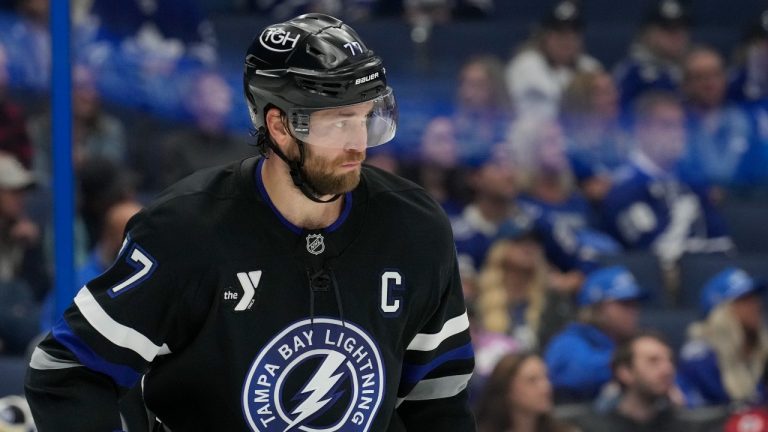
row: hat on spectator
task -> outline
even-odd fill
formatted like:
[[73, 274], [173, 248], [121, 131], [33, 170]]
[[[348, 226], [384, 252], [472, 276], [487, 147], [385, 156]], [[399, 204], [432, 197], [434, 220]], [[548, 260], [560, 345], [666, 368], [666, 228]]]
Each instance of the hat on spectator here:
[[584, 22], [580, 4], [575, 0], [563, 0], [557, 2], [551, 10], [541, 18], [540, 24], [542, 28], [554, 30], [563, 30], [567, 29], [581, 31], [584, 27]]
[[618, 301], [642, 300], [647, 298], [647, 293], [640, 287], [632, 273], [625, 266], [612, 266], [593, 271], [587, 277], [578, 296], [578, 302], [579, 306], [588, 306], [609, 300]]
[[691, 24], [691, 18], [688, 12], [678, 0], [661, 0], [650, 10], [646, 17], [645, 22], [645, 26], [657, 26], [667, 28], [676, 28], [689, 27]]
[[0, 153], [0, 189], [11, 190], [25, 189], [34, 185], [35, 181], [32, 173], [25, 169], [16, 158], [8, 154]]
[[742, 412], [736, 413], [729, 418], [724, 427], [724, 432], [768, 432], [768, 412], [764, 409], [757, 408]]
[[705, 284], [700, 301], [701, 312], [706, 316], [713, 309], [722, 303], [764, 290], [766, 286], [765, 282], [753, 278], [744, 270], [734, 267], [728, 267], [713, 277]]

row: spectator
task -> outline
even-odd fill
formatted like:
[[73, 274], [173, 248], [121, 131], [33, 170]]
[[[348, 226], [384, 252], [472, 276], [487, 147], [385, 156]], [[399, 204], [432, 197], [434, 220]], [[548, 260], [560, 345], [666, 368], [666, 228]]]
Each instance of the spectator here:
[[252, 155], [253, 149], [243, 144], [242, 137], [235, 136], [228, 131], [228, 121], [232, 111], [233, 105], [231, 88], [219, 73], [212, 71], [206, 71], [192, 76], [188, 88], [185, 92], [184, 104], [188, 113], [192, 120], [192, 125], [178, 128], [172, 132], [163, 140], [161, 147], [164, 154], [161, 158], [164, 162], [160, 169], [161, 177], [159, 189], [164, 188], [199, 169], [222, 164]]
[[100, 85], [107, 98], [127, 106], [170, 117], [178, 117], [180, 110], [182, 90], [180, 83], [189, 71], [201, 67], [211, 67], [217, 63], [217, 42], [212, 24], [203, 16], [196, 2], [184, 2], [177, 0], [128, 0], [115, 3], [107, 0], [94, 0], [91, 10], [95, 22], [99, 24], [89, 37], [84, 37], [79, 50], [81, 61], [93, 67], [98, 73]]
[[566, 157], [563, 131], [557, 122], [551, 119], [529, 118], [521, 118], [513, 127], [509, 144], [512, 157], [524, 173], [522, 182], [523, 192], [518, 199], [519, 206], [532, 218], [543, 243], [548, 260], [562, 272], [587, 272], [596, 268], [598, 256], [616, 254], [621, 248], [615, 240], [596, 229], [597, 219], [585, 198], [574, 188], [570, 166]]
[[[96, 87], [96, 78], [92, 69], [82, 65], [76, 65], [73, 72], [73, 120], [72, 129], [73, 133], [72, 148], [73, 163], [76, 172], [91, 159], [103, 159], [122, 165], [126, 159], [125, 130], [121, 121], [102, 109], [100, 93]], [[51, 112], [30, 120], [29, 130], [35, 149], [35, 173], [39, 180], [45, 184], [50, 183], [52, 142], [51, 133]]]
[[26, 130], [26, 120], [21, 107], [12, 101], [9, 96], [8, 91], [9, 77], [7, 52], [4, 45], [0, 42], [0, 152], [9, 153], [19, 160], [26, 169], [30, 169], [32, 165], [33, 149], [32, 145]]
[[21, 354], [37, 331], [36, 326], [30, 324], [38, 319], [37, 303], [48, 290], [48, 284], [40, 244], [40, 231], [37, 225], [28, 219], [25, 214], [25, 197], [28, 189], [34, 185], [32, 174], [23, 167], [12, 155], [0, 154], [0, 353]]
[[676, 165], [685, 152], [686, 138], [684, 111], [678, 99], [674, 95], [663, 93], [648, 93], [637, 101], [634, 125], [635, 149], [628, 164], [617, 172], [614, 185], [604, 201], [602, 212], [604, 225], [607, 231], [629, 249], [653, 251], [665, 263], [674, 263], [684, 252], [716, 252], [732, 250], [733, 244], [727, 234], [724, 222], [705, 191], [682, 182], [676, 173]]
[[768, 170], [764, 167], [768, 166], [768, 78], [764, 72], [768, 66], [768, 10], [764, 10], [760, 15], [757, 21], [751, 25], [746, 34], [743, 43], [736, 47], [734, 64], [728, 91], [728, 99], [747, 108], [750, 117], [752, 129], [756, 136], [757, 149], [744, 159], [750, 162], [747, 168], [750, 184], [768, 185]]
[[506, 72], [506, 80], [517, 116], [534, 115], [538, 116], [553, 117], [557, 115], [562, 93], [569, 83], [574, 73], [599, 69], [600, 65], [595, 59], [583, 52], [583, 35], [584, 23], [582, 13], [577, 2], [572, 0], [559, 1], [540, 21], [538, 28], [520, 52], [509, 62]]
[[[68, 298], [74, 298], [77, 291], [88, 282], [106, 271], [118, 255], [124, 238], [125, 227], [130, 218], [141, 210], [142, 206], [137, 201], [127, 200], [112, 205], [106, 212], [103, 228], [96, 244], [91, 251], [87, 262], [77, 269], [75, 284], [72, 288]], [[41, 329], [47, 332], [55, 321], [53, 314], [53, 303], [55, 299], [52, 292], [46, 299], [41, 314]]]
[[619, 119], [620, 109], [616, 85], [611, 75], [603, 71], [577, 72], [564, 92], [561, 104], [561, 122], [566, 140], [567, 152], [573, 174], [578, 185], [585, 197], [596, 209], [601, 204], [611, 186], [612, 172], [627, 160], [630, 148], [629, 137]]
[[[471, 58], [463, 64], [460, 71], [453, 113], [449, 116], [457, 146], [459, 160], [463, 162], [485, 157], [491, 152], [494, 145], [503, 140], [511, 118], [510, 105], [503, 77], [503, 64], [495, 57], [486, 55]], [[444, 117], [439, 117], [432, 122], [444, 122]]]
[[740, 44], [735, 49], [733, 66], [730, 76], [728, 92], [728, 98], [735, 102], [755, 102], [768, 97], [768, 78], [764, 72], [768, 66], [768, 9], [762, 12], [755, 21], [749, 25]]
[[578, 296], [579, 309], [579, 321], [570, 325], [562, 332], [554, 337], [547, 348], [544, 356], [555, 391], [556, 402], [585, 402], [593, 400], [598, 394], [603, 386], [611, 380], [610, 362], [616, 345], [633, 336], [636, 331], [639, 312], [638, 301], [644, 298], [645, 294], [629, 271], [621, 265], [596, 270], [588, 275]]
[[478, 295], [476, 304], [481, 326], [485, 331], [511, 335], [523, 349], [534, 350], [545, 344], [548, 339], [576, 314], [573, 307], [574, 284], [555, 284], [565, 278], [551, 277], [549, 267], [544, 257], [542, 248], [533, 231], [518, 228], [511, 224], [502, 226], [498, 238], [492, 245], [478, 278]]
[[458, 215], [462, 211], [466, 193], [464, 183], [464, 178], [458, 165], [458, 145], [453, 122], [448, 117], [441, 117], [433, 120], [428, 124], [423, 133], [419, 149], [419, 156], [415, 160], [404, 163], [399, 167], [400, 174], [422, 186], [443, 208], [451, 216]]
[[133, 200], [136, 194], [135, 175], [122, 166], [105, 159], [94, 158], [87, 161], [81, 166], [78, 173], [79, 187], [79, 216], [85, 225], [87, 237], [87, 249], [93, 248], [101, 235], [108, 209], [117, 203], [127, 200]]
[[539, 356], [534, 354], [511, 354], [505, 356], [499, 361], [491, 375], [481, 396], [477, 410], [478, 432], [576, 432], [577, 429], [555, 420], [552, 415], [553, 408], [552, 385], [547, 376], [547, 367]]
[[472, 195], [470, 203], [463, 209], [462, 213], [451, 220], [455, 240], [459, 259], [468, 259], [477, 270], [482, 264], [486, 254], [502, 223], [506, 221], [525, 227], [531, 224], [530, 218], [525, 214], [513, 203], [518, 191], [518, 185], [517, 174], [510, 161], [500, 157], [492, 157], [488, 154], [485, 158], [474, 160], [467, 175], [467, 183]]
[[616, 406], [607, 413], [591, 413], [576, 423], [585, 430], [592, 432], [641, 432], [645, 431], [664, 432], [676, 432], [688, 430], [693, 426], [682, 420], [676, 412], [676, 402], [681, 404], [682, 400], [675, 385], [675, 367], [672, 350], [669, 345], [658, 336], [642, 332], [618, 346], [614, 355], [611, 366], [614, 378], [620, 384], [621, 392]]
[[173, 62], [184, 60], [210, 66], [217, 62], [216, 48], [217, 44], [212, 24], [205, 18], [196, 3], [181, 2], [176, 0], [130, 0], [116, 3], [106, 0], [93, 0], [90, 13], [97, 17], [101, 25], [99, 31], [98, 40], [112, 45], [117, 49], [123, 50], [125, 55], [138, 55], [148, 62], [167, 60]]
[[0, 240], [0, 280], [22, 279], [29, 283], [35, 293], [35, 297], [39, 299], [48, 290], [48, 282], [45, 276], [44, 265], [40, 252], [40, 228], [25, 215], [25, 199], [28, 191], [36, 184], [32, 174], [28, 171], [11, 155], [0, 153]]
[[43, 91], [49, 88], [51, 61], [51, 39], [48, 22], [49, 14], [49, 0], [18, 0], [17, 5], [17, 18], [10, 26], [9, 30], [0, 35], [0, 40], [6, 46], [11, 85], [34, 91]]
[[750, 162], [757, 150], [753, 145], [754, 136], [747, 113], [740, 107], [726, 102], [726, 74], [721, 56], [713, 49], [701, 47], [693, 50], [685, 57], [683, 87], [686, 98], [689, 142], [683, 164], [683, 175], [686, 180], [707, 185], [732, 186], [745, 184], [749, 179], [748, 171]]
[[709, 280], [702, 289], [701, 308], [705, 318], [689, 327], [689, 341], [681, 348], [679, 380], [686, 397], [687, 404], [694, 407], [706, 405], [720, 405], [734, 402], [750, 403], [765, 402], [766, 394], [762, 379], [768, 357], [768, 329], [764, 323], [762, 294], [766, 288], [764, 283], [756, 280], [741, 269], [731, 267], [722, 271]]
[[614, 72], [619, 88], [621, 105], [625, 110], [630, 109], [634, 101], [641, 95], [651, 90], [674, 92], [678, 90], [682, 78], [681, 63], [689, 45], [691, 20], [688, 12], [678, 0], [659, 0], [646, 16], [636, 41], [631, 47], [628, 57], [617, 65]]

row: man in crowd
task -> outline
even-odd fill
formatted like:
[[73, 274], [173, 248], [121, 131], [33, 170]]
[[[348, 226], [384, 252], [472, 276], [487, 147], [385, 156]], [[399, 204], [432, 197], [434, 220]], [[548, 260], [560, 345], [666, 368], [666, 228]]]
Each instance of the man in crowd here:
[[689, 426], [677, 416], [673, 401], [676, 397], [675, 376], [675, 367], [672, 349], [660, 336], [649, 333], [640, 333], [617, 347], [611, 366], [614, 379], [619, 385], [621, 390], [618, 402], [614, 408], [605, 414], [591, 413], [578, 421], [583, 430], [593, 432], [612, 432], [616, 431], [629, 432], [676, 432], [686, 430]]
[[604, 384], [611, 380], [610, 364], [616, 344], [634, 335], [636, 331], [639, 312], [639, 301], [645, 297], [645, 293], [638, 284], [632, 274], [623, 266], [613, 266], [593, 271], [586, 279], [579, 294], [579, 321], [570, 325], [562, 332], [553, 338], [545, 353], [545, 358], [555, 392], [556, 402], [584, 402], [593, 400], [599, 393]]

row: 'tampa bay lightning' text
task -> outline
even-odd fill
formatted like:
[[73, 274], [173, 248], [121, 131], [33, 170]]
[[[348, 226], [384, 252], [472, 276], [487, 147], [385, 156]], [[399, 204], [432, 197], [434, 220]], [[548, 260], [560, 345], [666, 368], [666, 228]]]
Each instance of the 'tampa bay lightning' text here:
[[[376, 377], [374, 365], [368, 347], [359, 346], [355, 338], [345, 335], [344, 331], [335, 332], [327, 328], [321, 341], [315, 340], [315, 332], [311, 330], [301, 332], [301, 336], [294, 336], [291, 344], [286, 343], [279, 346], [277, 350], [286, 362], [300, 354], [312, 349], [331, 347], [345, 351], [354, 359], [358, 370], [369, 372], [361, 375], [361, 395], [357, 406], [349, 421], [358, 425], [362, 424], [366, 419], [365, 411], [370, 411], [375, 398], [374, 389]], [[254, 390], [253, 403], [263, 404], [258, 410], [259, 414], [272, 416], [259, 419], [265, 427], [276, 418], [273, 414], [271, 405], [270, 394], [274, 380], [282, 366], [267, 364], [263, 367], [267, 374], [260, 374], [256, 379], [256, 383], [259, 388]]]

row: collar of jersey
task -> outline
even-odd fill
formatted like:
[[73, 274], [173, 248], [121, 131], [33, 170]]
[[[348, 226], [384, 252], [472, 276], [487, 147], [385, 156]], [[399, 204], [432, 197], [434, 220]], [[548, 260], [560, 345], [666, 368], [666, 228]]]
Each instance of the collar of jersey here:
[[[304, 229], [288, 221], [278, 210], [269, 196], [263, 183], [261, 174], [263, 165], [265, 158], [260, 158], [254, 171], [255, 182], [258, 191], [263, 200], [273, 212], [281, 223], [294, 233], [298, 235], [305, 231]], [[339, 217], [334, 223], [319, 231], [326, 233], [330, 233], [336, 231], [345, 222], [349, 215], [352, 207], [352, 192], [347, 192], [344, 196], [344, 206]]]

